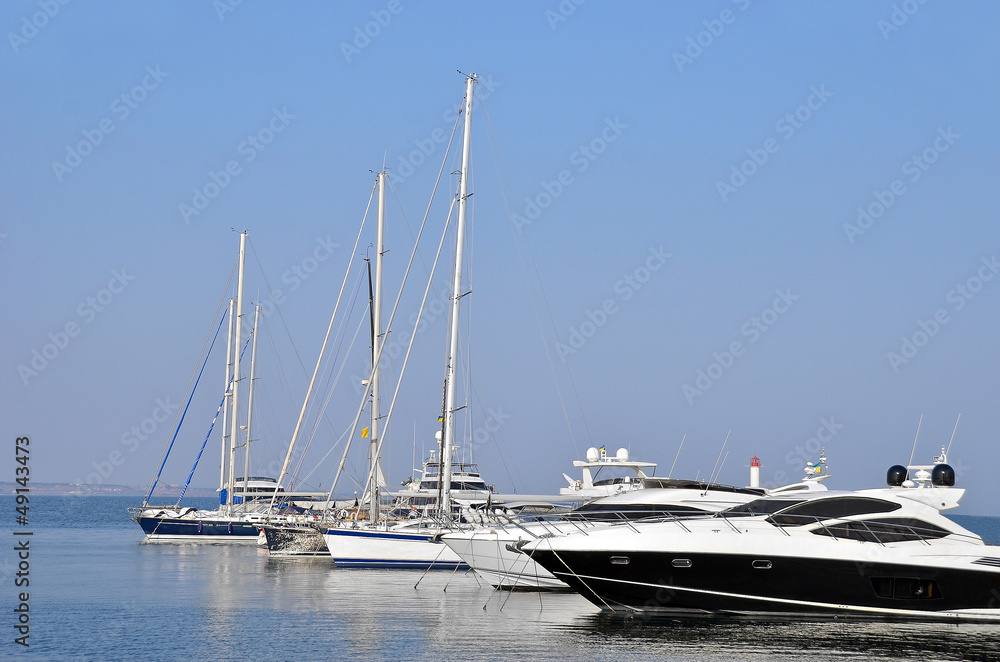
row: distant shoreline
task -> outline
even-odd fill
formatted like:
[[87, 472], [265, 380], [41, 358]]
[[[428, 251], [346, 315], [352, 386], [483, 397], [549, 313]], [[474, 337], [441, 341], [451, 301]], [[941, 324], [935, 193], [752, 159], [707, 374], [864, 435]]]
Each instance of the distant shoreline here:
[[[41, 496], [136, 496], [141, 497], [145, 496], [148, 487], [120, 485], [85, 484], [75, 483], [44, 483], [32, 482], [30, 486], [31, 494]], [[185, 493], [185, 497], [217, 497], [217, 490], [210, 488], [189, 488]], [[16, 488], [22, 487], [16, 483], [7, 481], [0, 481], [0, 494], [14, 494]], [[165, 498], [179, 496], [179, 491], [158, 488], [156, 493], [158, 497]]]

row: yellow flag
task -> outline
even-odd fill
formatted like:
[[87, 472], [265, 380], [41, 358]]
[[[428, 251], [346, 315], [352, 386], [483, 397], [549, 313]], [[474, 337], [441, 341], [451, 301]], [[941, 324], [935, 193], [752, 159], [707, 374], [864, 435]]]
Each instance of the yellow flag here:
[[369, 429], [370, 428], [366, 427], [364, 428], [363, 429], [361, 435], [362, 438], [364, 438], [368, 437], [368, 433]]

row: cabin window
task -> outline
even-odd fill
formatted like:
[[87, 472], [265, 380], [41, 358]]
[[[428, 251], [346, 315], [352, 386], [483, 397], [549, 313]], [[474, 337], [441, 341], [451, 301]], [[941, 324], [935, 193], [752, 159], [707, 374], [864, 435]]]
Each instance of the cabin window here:
[[733, 516], [768, 515], [787, 508], [797, 504], [803, 503], [803, 500], [789, 499], [776, 499], [765, 498], [753, 500], [747, 503], [738, 505], [723, 511], [719, 514], [727, 517]]
[[692, 507], [672, 504], [610, 504], [592, 503], [579, 507], [569, 514], [575, 518], [587, 520], [636, 520], [646, 518], [679, 517], [710, 514], [704, 510]]
[[903, 600], [942, 599], [942, 594], [935, 580], [907, 577], [872, 577], [871, 582], [876, 595], [881, 598]]
[[680, 568], [688, 568], [692, 566], [692, 561], [689, 559], [673, 559], [671, 563], [673, 567]]
[[[451, 482], [451, 490], [475, 490], [484, 491], [487, 489], [484, 482], [477, 483], [457, 482]], [[419, 488], [422, 490], [436, 490], [439, 486], [439, 480], [429, 480], [425, 479], [420, 481]]]
[[813, 523], [822, 520], [877, 513], [890, 512], [901, 508], [901, 504], [874, 498], [849, 496], [848, 497], [823, 498], [806, 501], [787, 508], [769, 517], [767, 521], [778, 526], [799, 526]]
[[937, 539], [949, 535], [949, 531], [939, 526], [922, 520], [911, 518], [883, 518], [878, 519], [843, 523], [821, 527], [811, 531], [815, 534], [884, 544], [889, 543]]

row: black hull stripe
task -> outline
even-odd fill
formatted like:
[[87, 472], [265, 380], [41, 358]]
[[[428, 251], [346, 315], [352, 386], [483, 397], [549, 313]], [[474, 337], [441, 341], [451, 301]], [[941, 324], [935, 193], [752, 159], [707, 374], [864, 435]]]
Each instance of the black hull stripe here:
[[219, 521], [180, 519], [141, 517], [139, 523], [144, 532], [148, 535], [154, 535], [160, 538], [167, 538], [172, 536], [195, 537], [201, 536], [210, 537], [256, 537], [260, 534], [258, 528], [249, 523], [236, 521]]
[[[890, 618], [914, 618], [971, 619], [1000, 620], [1000, 572], [970, 568], [966, 570], [878, 563], [779, 557], [770, 558], [771, 566], [754, 568], [753, 563], [762, 559], [746, 555], [694, 554], [683, 555], [691, 567], [674, 567], [672, 554], [651, 553], [558, 551], [535, 549], [532, 557], [599, 607], [614, 610], [620, 608], [643, 611], [748, 612], [855, 612]], [[936, 592], [931, 599], [914, 597], [894, 598], [877, 595], [875, 585], [883, 578], [933, 582]], [[619, 563], [610, 563], [613, 555]]]

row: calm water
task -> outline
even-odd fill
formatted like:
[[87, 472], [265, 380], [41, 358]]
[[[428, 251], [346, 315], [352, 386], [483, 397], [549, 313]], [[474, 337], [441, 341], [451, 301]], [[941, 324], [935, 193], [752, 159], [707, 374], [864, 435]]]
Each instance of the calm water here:
[[[142, 545], [140, 528], [128, 519], [124, 508], [139, 500], [119, 497], [33, 497], [31, 503], [31, 649], [13, 644], [15, 590], [11, 575], [4, 573], [1, 659], [68, 660], [347, 660], [561, 660], [565, 659], [612, 660], [848, 660], [862, 653], [870, 660], [1000, 660], [1000, 627], [839, 622], [789, 623], [673, 621], [605, 616], [576, 594], [498, 593], [466, 573], [393, 571], [334, 569], [328, 561], [276, 560], [252, 545]], [[1000, 518], [954, 517], [956, 521], [994, 543], [1000, 543]], [[14, 519], [14, 499], [2, 496], [0, 502], [6, 521]], [[212, 500], [191, 499], [189, 505], [212, 506]], [[14, 557], [9, 544], [0, 564]]]

